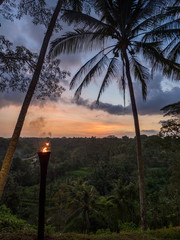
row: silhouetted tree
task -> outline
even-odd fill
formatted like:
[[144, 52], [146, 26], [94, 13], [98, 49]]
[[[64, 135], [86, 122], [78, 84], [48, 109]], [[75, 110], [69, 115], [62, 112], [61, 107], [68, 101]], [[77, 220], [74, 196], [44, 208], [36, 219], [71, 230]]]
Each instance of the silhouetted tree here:
[[[34, 16], [34, 23], [38, 23], [40, 15], [38, 7], [42, 7], [42, 15], [47, 17], [42, 17], [41, 22], [46, 25], [48, 24], [46, 33], [44, 37], [38, 59], [32, 79], [25, 97], [19, 116], [8, 148], [2, 166], [0, 173], [0, 198], [1, 198], [3, 191], [5, 185], [12, 161], [13, 155], [15, 151], [21, 131], [23, 126], [27, 111], [34, 93], [37, 84], [41, 73], [46, 53], [50, 39], [55, 28], [57, 23], [57, 19], [61, 9], [63, 3], [65, 4], [68, 2], [65, 0], [58, 0], [54, 11], [50, 20], [49, 25], [46, 21], [48, 16], [46, 10], [44, 14], [43, 8], [45, 4], [45, 0], [39, 0], [37, 4], [33, 1], [28, 1], [22, 0], [18, 6], [20, 10], [19, 13], [19, 17], [21, 17], [22, 13], [25, 14], [29, 13], [31, 17]], [[69, 0], [70, 5], [73, 5], [73, 9], [78, 11], [82, 10], [82, 0]], [[23, 12], [20, 11], [24, 8]]]
[[[170, 3], [166, 0], [162, 1], [146, 0], [96, 0], [93, 5], [99, 17], [98, 19], [91, 16], [73, 11], [65, 11], [63, 18], [65, 22], [80, 24], [80, 28], [76, 29], [72, 32], [69, 32], [62, 37], [57, 39], [52, 42], [51, 51], [51, 55], [54, 57], [61, 53], [75, 53], [100, 48], [101, 49], [95, 56], [85, 63], [75, 75], [71, 82], [70, 88], [74, 87], [75, 83], [80, 80], [81, 82], [75, 94], [78, 100], [83, 88], [88, 86], [93, 78], [97, 78], [104, 73], [104, 77], [102, 81], [97, 99], [97, 104], [101, 95], [113, 79], [118, 79], [125, 93], [126, 81], [129, 89], [135, 128], [137, 148], [137, 158], [139, 186], [141, 226], [144, 231], [147, 227], [146, 205], [145, 194], [144, 171], [142, 156], [140, 130], [137, 110], [134, 92], [132, 76], [141, 82], [143, 99], [146, 99], [147, 89], [146, 82], [150, 77], [148, 63], [152, 65], [152, 73], [159, 69], [166, 76], [175, 78], [180, 76], [180, 69], [179, 64], [175, 62], [173, 58], [174, 54], [171, 48], [178, 47], [180, 30], [179, 27], [179, 17], [177, 13], [179, 9], [174, 9], [174, 6], [167, 7]], [[169, 54], [172, 58], [165, 57]], [[171, 46], [168, 45], [171, 41]]]

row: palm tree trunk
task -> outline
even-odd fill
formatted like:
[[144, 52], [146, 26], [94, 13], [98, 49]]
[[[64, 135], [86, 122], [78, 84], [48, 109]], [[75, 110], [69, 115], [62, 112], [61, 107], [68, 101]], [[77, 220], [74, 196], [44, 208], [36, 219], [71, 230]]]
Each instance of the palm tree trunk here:
[[126, 50], [124, 50], [123, 53], [126, 65], [126, 73], [130, 95], [132, 108], [133, 115], [135, 128], [136, 138], [137, 159], [138, 173], [139, 194], [140, 202], [140, 212], [141, 224], [141, 228], [143, 231], [147, 229], [147, 221], [146, 202], [145, 184], [144, 175], [144, 166], [142, 156], [141, 141], [139, 123], [138, 116], [135, 99], [131, 76], [130, 73], [130, 66], [129, 61]]
[[18, 119], [11, 139], [4, 159], [3, 162], [0, 173], [0, 200], [1, 198], [3, 193], [4, 187], [6, 183], [8, 174], [11, 166], [13, 155], [15, 151], [18, 141], [23, 125], [26, 115], [29, 106], [36, 87], [41, 71], [44, 60], [49, 42], [58, 16], [61, 9], [62, 4], [63, 0], [58, 0], [58, 2], [50, 22], [46, 33], [43, 41], [38, 60], [32, 79], [24, 100]]

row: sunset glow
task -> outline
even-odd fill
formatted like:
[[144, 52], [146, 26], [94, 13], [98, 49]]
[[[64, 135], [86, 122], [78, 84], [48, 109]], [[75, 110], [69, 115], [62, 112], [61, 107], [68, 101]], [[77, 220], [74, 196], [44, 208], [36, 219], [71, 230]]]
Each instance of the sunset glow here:
[[[29, 109], [22, 132], [22, 137], [89, 137], [93, 136], [100, 137], [104, 137], [110, 135], [114, 135], [120, 137], [126, 135], [132, 137], [134, 136], [134, 130], [133, 119], [132, 115], [111, 115], [103, 111], [99, 110], [90, 110], [85, 108], [85, 107], [73, 105], [64, 105], [61, 103], [54, 105], [50, 103], [49, 106], [42, 107], [36, 106], [31, 106]], [[10, 137], [12, 133], [18, 113], [21, 108], [14, 106], [10, 106], [1, 109], [1, 116], [7, 116], [4, 118], [0, 116], [0, 124], [4, 127], [0, 129], [0, 135], [6, 137]], [[160, 126], [159, 122], [162, 117], [161, 115], [145, 115], [140, 117], [141, 131], [146, 130], [141, 134], [149, 134], [152, 129], [158, 133]]]

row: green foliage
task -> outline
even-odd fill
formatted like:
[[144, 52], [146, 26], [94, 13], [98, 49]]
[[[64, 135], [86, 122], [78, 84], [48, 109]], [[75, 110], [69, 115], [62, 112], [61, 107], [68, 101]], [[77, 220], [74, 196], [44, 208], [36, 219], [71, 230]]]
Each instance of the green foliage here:
[[77, 170], [71, 171], [69, 171], [68, 175], [71, 176], [80, 177], [87, 176], [92, 173], [89, 171], [92, 171], [88, 168], [82, 168]]
[[156, 239], [169, 240], [171, 239], [176, 240], [180, 239], [180, 231], [179, 227], [177, 228], [165, 228], [157, 230], [151, 231], [150, 230], [149, 235], [158, 238]]
[[132, 222], [123, 222], [125, 223], [119, 222], [119, 228], [121, 233], [121, 231], [126, 232], [132, 232], [136, 230], [137, 228], [137, 226]]
[[13, 232], [22, 230], [25, 231], [33, 230], [33, 227], [26, 223], [27, 222], [21, 219], [19, 219], [14, 215], [12, 215], [10, 209], [9, 209], [5, 207], [7, 206], [3, 205], [1, 206], [0, 207], [0, 232]]
[[56, 233], [56, 231], [55, 227], [54, 227], [50, 225], [45, 225], [45, 234], [47, 234], [52, 235]]
[[[135, 144], [135, 139], [124, 137], [122, 139], [116, 138], [69, 138], [51, 139], [52, 153], [48, 169], [47, 182], [46, 213], [46, 225], [53, 226], [48, 228], [48, 232], [53, 232], [55, 227], [56, 231], [92, 232], [94, 233], [101, 229], [105, 232], [108, 228], [112, 232], [126, 231], [124, 230], [129, 227], [128, 231], [132, 231], [130, 221], [139, 228], [139, 204], [137, 178]], [[143, 154], [145, 161], [145, 170], [147, 195], [149, 228], [154, 229], [171, 226], [176, 226], [179, 224], [180, 204], [180, 193], [179, 189], [180, 179], [180, 139], [172, 138], [161, 138], [158, 136], [142, 136], [143, 150]], [[21, 138], [19, 143], [2, 201], [16, 216], [27, 221], [28, 223], [37, 225], [38, 207], [39, 179], [39, 163], [32, 160], [21, 160], [26, 157], [31, 156], [36, 146], [43, 139], [25, 139]], [[0, 139], [0, 147], [3, 151], [6, 145], [6, 139]], [[91, 192], [91, 188], [95, 189]]]

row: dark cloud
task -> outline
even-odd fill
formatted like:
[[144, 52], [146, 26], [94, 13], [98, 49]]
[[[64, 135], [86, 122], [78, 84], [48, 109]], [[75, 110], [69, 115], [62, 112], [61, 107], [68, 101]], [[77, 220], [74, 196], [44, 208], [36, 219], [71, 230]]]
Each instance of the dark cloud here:
[[0, 96], [0, 108], [6, 107], [12, 105], [16, 106], [20, 106], [22, 103], [24, 98], [24, 94], [23, 93], [11, 92], [5, 93], [7, 92], [2, 93], [1, 91]]
[[[163, 106], [179, 101], [180, 91], [180, 87], [175, 87], [168, 91], [164, 91], [162, 90], [163, 78], [159, 73], [158, 75], [156, 75], [154, 79], [149, 82], [147, 86], [148, 88], [148, 93], [146, 101], [143, 101], [141, 91], [141, 89], [138, 83], [134, 83], [134, 89], [135, 95], [138, 111], [140, 115], [144, 115], [163, 114], [160, 110]], [[96, 105], [95, 102], [90, 102], [90, 101], [86, 99], [80, 98], [78, 101], [72, 100], [72, 103], [76, 103], [77, 105], [81, 105], [86, 107], [89, 109], [94, 110], [92, 109], [101, 110], [107, 112], [110, 114], [117, 115], [132, 114], [131, 107], [130, 105], [129, 105], [125, 107], [121, 105], [115, 105], [107, 103], [100, 102], [99, 105]]]
[[144, 115], [148, 114], [152, 115], [153, 114], [160, 114], [162, 113], [160, 110], [163, 106], [179, 101], [180, 91], [180, 87], [175, 87], [168, 91], [163, 91], [162, 89], [163, 81], [163, 77], [159, 74], [155, 76], [154, 79], [149, 82], [147, 86], [148, 90], [148, 93], [146, 101], [143, 101], [142, 98], [141, 91], [140, 87], [136, 85], [135, 90], [136, 99], [137, 103], [138, 110], [140, 115]]
[[158, 132], [159, 131], [153, 130], [141, 130], [141, 134], [152, 135], [156, 135]]
[[[0, 109], [4, 107], [10, 106], [22, 106], [22, 104], [24, 100], [25, 93], [19, 92], [20, 91], [16, 91], [14, 92], [11, 91], [7, 92], [1, 92], [0, 95]], [[49, 100], [49, 98], [48, 98], [44, 100], [37, 99], [35, 95], [32, 100], [32, 101], [31, 105], [43, 107], [46, 105]], [[53, 98], [49, 101], [56, 101]], [[56, 100], [57, 101], [57, 98]]]
[[121, 115], [128, 114], [132, 111], [131, 110], [130, 106], [124, 107], [121, 105], [114, 105], [107, 103], [99, 102], [98, 106], [95, 101], [91, 103], [88, 99], [79, 98], [78, 100], [74, 99], [70, 102], [75, 104], [83, 106], [91, 110], [101, 110], [110, 114], [117, 115]]
[[148, 97], [146, 101], [147, 102], [138, 101], [138, 104], [139, 112], [141, 115], [150, 114], [158, 114], [163, 113], [159, 110], [166, 105], [179, 101], [180, 92], [180, 88], [176, 87], [171, 90], [172, 91], [167, 91], [165, 92], [161, 91], [153, 96]]
[[[134, 85], [135, 94], [137, 105], [138, 111], [140, 115], [144, 115], [161, 114], [160, 110], [163, 106], [179, 101], [180, 87], [175, 87], [168, 91], [162, 91], [163, 77], [159, 74], [157, 74], [152, 81], [148, 82], [148, 93], [147, 100], [144, 102], [142, 99], [140, 86], [136, 82]], [[2, 24], [1, 30], [1, 34], [5, 34], [10, 41], [14, 41], [15, 45], [24, 45], [29, 48], [35, 52], [39, 52], [44, 34], [46, 28], [42, 25], [35, 26], [32, 22], [32, 20], [29, 16], [25, 16], [20, 21], [16, 20], [12, 22], [0, 19]], [[111, 114], [118, 115], [128, 114], [132, 114], [131, 107], [130, 105], [125, 107], [121, 105], [114, 105], [107, 103], [100, 102], [98, 106], [92, 103], [87, 100], [81, 99], [76, 104], [84, 106], [90, 109], [102, 110]], [[62, 69], [64, 68], [72, 73], [71, 77], [79, 68], [87, 57], [88, 55], [83, 54], [62, 55], [60, 56]], [[7, 95], [3, 93], [0, 97], [0, 108], [11, 105], [21, 105], [23, 101], [23, 94], [9, 92]], [[52, 39], [59, 37], [68, 30], [68, 31], [72, 29], [62, 22], [63, 30], [58, 33], [54, 33]], [[45, 103], [34, 98], [33, 104], [38, 105], [42, 105]], [[64, 81], [64, 85], [68, 87], [68, 81]], [[51, 100], [54, 101], [53, 97]]]

